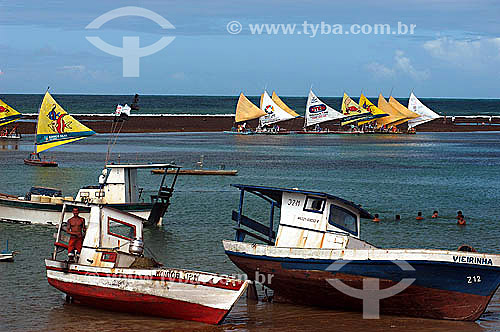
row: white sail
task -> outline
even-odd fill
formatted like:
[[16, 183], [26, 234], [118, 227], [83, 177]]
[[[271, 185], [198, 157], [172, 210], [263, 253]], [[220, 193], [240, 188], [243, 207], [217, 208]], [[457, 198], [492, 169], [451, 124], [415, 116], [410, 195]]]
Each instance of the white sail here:
[[417, 113], [420, 117], [413, 119], [408, 120], [408, 127], [411, 128], [424, 123], [440, 117], [439, 115], [430, 109], [421, 102], [412, 92], [409, 99], [408, 108], [411, 111]]
[[305, 127], [328, 121], [345, 117], [343, 114], [337, 111], [324, 103], [310, 90], [306, 106], [305, 121]]
[[284, 110], [277, 105], [272, 99], [266, 91], [265, 91], [261, 99], [261, 103], [260, 108], [268, 114], [259, 118], [259, 122], [261, 127], [265, 125], [273, 124], [278, 122], [295, 118], [295, 117]]

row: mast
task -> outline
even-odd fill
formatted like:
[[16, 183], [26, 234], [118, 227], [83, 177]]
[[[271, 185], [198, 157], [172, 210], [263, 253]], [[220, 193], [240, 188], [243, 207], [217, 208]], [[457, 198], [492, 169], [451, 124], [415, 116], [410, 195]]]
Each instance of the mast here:
[[37, 138], [38, 126], [40, 114], [41, 107], [46, 94], [49, 90], [50, 86], [48, 86], [46, 92], [43, 97], [39, 107], [38, 110], [38, 114], [35, 129], [34, 146], [34, 154], [37, 154], [36, 150], [37, 144]]

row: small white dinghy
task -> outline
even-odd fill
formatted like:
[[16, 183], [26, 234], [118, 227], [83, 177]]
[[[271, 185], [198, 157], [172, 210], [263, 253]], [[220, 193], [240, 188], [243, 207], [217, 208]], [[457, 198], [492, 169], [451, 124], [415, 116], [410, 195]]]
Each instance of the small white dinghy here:
[[[120, 311], [217, 324], [221, 322], [247, 288], [248, 282], [217, 274], [164, 267], [154, 260], [143, 255], [143, 219], [134, 215], [105, 206], [91, 205], [90, 217], [84, 238], [81, 252], [75, 263], [68, 262], [66, 253], [68, 236], [64, 233], [65, 225], [62, 216], [58, 229], [52, 259], [45, 259], [48, 283], [67, 295], [74, 302], [110, 310]], [[84, 206], [77, 203], [70, 206]]]
[[6, 249], [1, 251], [0, 252], [0, 261], [13, 262], [14, 260], [14, 256], [19, 253], [16, 251], [10, 251], [8, 247], [8, 241], [7, 239], [6, 245]]

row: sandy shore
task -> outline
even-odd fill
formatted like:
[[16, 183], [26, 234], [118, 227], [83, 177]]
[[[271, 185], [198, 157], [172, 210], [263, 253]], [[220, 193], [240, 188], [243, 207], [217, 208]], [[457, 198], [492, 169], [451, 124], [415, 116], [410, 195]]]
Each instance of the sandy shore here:
[[[216, 132], [230, 130], [234, 124], [234, 115], [134, 115], [129, 117], [128, 121], [124, 123], [121, 132], [128, 133], [181, 132]], [[444, 117], [437, 119], [416, 127], [417, 132], [459, 132], [482, 131], [500, 131], [500, 116], [488, 117], [490, 116], [457, 116], [455, 117]], [[113, 120], [113, 116], [103, 115], [89, 115], [74, 115], [75, 118], [98, 133], [109, 133]], [[30, 134], [35, 132], [36, 115], [30, 113], [21, 120], [17, 122], [19, 131], [23, 134]], [[302, 117], [282, 122], [278, 125], [282, 128], [293, 131], [297, 131], [302, 130], [304, 119]], [[340, 122], [337, 120], [321, 124], [321, 128], [333, 130], [340, 130]], [[255, 128], [258, 124], [257, 120], [248, 121], [249, 128]], [[401, 130], [406, 130], [406, 124], [400, 126]]]

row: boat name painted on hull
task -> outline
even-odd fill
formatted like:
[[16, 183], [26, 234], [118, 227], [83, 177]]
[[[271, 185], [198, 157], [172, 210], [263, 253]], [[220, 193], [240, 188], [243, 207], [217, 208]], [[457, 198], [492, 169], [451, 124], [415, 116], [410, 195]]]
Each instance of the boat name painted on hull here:
[[314, 223], [318, 223], [321, 221], [318, 219], [310, 218], [302, 217], [298, 216], [300, 217], [297, 217], [297, 220], [309, 222]]
[[182, 278], [179, 271], [169, 270], [160, 270], [156, 271], [156, 277], [162, 277], [168, 279], [182, 279], [184, 280], [190, 282], [198, 282], [199, 278], [199, 275], [197, 274], [192, 273], [184, 274]]
[[453, 256], [453, 258], [454, 262], [459, 263], [477, 264], [486, 265], [493, 265], [492, 259], [490, 257], [490, 259], [482, 257], [477, 257], [459, 256]]

